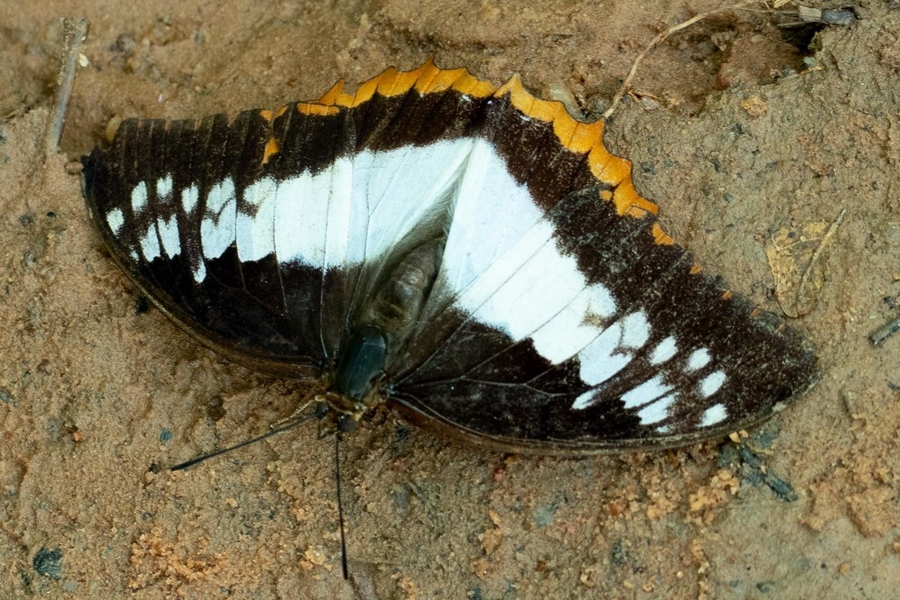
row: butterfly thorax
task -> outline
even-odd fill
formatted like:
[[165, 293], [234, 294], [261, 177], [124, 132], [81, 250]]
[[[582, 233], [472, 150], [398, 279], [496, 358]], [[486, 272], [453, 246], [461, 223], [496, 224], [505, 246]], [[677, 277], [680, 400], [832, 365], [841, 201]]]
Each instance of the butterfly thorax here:
[[320, 420], [319, 430], [320, 434], [350, 431], [367, 411], [384, 402], [380, 389], [386, 369], [402, 350], [418, 320], [435, 280], [444, 240], [433, 240], [423, 243], [401, 256], [394, 267], [389, 268], [376, 287], [376, 292], [363, 307], [357, 324], [350, 332], [340, 351], [329, 391], [317, 397]]

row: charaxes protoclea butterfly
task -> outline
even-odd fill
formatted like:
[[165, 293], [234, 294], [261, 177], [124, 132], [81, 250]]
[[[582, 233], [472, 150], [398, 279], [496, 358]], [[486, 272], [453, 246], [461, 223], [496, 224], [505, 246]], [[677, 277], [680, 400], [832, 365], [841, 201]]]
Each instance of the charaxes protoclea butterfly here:
[[816, 375], [815, 353], [798, 333], [705, 273], [658, 225], [656, 205], [636, 194], [628, 161], [610, 154], [602, 144], [603, 122], [585, 123], [573, 119], [559, 103], [533, 98], [515, 77], [498, 89], [461, 69], [442, 70], [430, 61], [411, 72], [386, 71], [347, 94], [340, 83], [316, 101], [199, 120], [129, 120], [122, 123], [109, 149], [97, 149], [84, 159], [85, 194], [94, 225], [117, 263], [160, 309], [207, 346], [254, 369], [279, 376], [322, 379], [326, 391], [317, 396], [324, 430], [347, 429], [370, 409], [385, 400], [411, 421], [476, 444], [511, 451], [578, 454], [670, 447], [716, 437], [760, 422], [811, 385]]

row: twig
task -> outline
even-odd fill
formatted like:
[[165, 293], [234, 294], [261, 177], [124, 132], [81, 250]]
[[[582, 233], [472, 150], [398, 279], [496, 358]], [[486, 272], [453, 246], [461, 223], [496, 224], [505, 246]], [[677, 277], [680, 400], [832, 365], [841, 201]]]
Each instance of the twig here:
[[603, 120], [608, 120], [617, 107], [622, 98], [630, 88], [632, 80], [635, 76], [641, 62], [654, 47], [666, 40], [669, 36], [698, 22], [712, 15], [735, 10], [740, 9], [750, 4], [756, 4], [759, 0], [745, 0], [744, 2], [705, 12], [697, 15], [664, 31], [656, 36], [644, 50], [636, 57], [628, 74], [620, 89], [613, 98], [610, 106], [602, 115]]
[[58, 77], [53, 111], [48, 121], [45, 135], [44, 158], [57, 152], [77, 68], [77, 63], [82, 45], [87, 36], [90, 22], [85, 19], [68, 18], [63, 18], [63, 27], [64, 39], [60, 71]]

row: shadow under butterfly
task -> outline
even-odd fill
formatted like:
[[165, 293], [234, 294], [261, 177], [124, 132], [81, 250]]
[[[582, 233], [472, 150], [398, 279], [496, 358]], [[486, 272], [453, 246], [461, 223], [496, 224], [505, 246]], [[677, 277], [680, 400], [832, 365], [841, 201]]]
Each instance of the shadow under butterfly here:
[[657, 224], [657, 206], [635, 192], [630, 161], [611, 155], [602, 144], [603, 122], [583, 123], [571, 118], [561, 104], [533, 98], [516, 76], [499, 89], [462, 69], [442, 70], [430, 61], [410, 73], [389, 69], [346, 94], [341, 81], [317, 101], [243, 112], [232, 121], [222, 114], [198, 120], [129, 120], [122, 123], [110, 147], [84, 157], [84, 193], [96, 229], [119, 266], [158, 307], [191, 335], [227, 358], [275, 376], [321, 380], [323, 392], [314, 396], [322, 433], [350, 431], [363, 414], [385, 401], [414, 423], [470, 443], [510, 452], [575, 455], [667, 448], [715, 438], [763, 421], [810, 387], [818, 377], [813, 347], [779, 318], [727, 289], [719, 278], [707, 276]]

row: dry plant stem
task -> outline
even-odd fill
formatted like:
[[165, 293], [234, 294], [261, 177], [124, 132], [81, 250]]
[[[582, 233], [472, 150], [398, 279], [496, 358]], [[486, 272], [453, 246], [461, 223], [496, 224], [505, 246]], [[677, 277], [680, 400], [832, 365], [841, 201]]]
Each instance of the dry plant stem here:
[[626, 78], [619, 90], [614, 97], [609, 108], [602, 115], [602, 120], [608, 120], [615, 110], [622, 98], [630, 88], [633, 79], [638, 69], [641, 62], [654, 47], [664, 41], [672, 34], [688, 27], [714, 14], [731, 11], [743, 8], [749, 5], [758, 3], [758, 0], [747, 0], [747, 1], [699, 14], [662, 32], [656, 36], [644, 50], [636, 57]]
[[57, 152], [77, 68], [77, 63], [82, 45], [87, 36], [90, 22], [85, 19], [63, 18], [64, 41], [60, 71], [58, 77], [53, 111], [48, 121], [44, 141], [44, 158]]
[[836, 232], [844, 217], [847, 209], [843, 208], [826, 233], [822, 238], [801, 278], [798, 290], [801, 294], [809, 282], [810, 274], [815, 264], [821, 256], [825, 248], [830, 242]]

